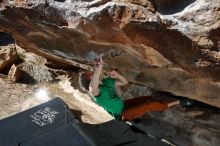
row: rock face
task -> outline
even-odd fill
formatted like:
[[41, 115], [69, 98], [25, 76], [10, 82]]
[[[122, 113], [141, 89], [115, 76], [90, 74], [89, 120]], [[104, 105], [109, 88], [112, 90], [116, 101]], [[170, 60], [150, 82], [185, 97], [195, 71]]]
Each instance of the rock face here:
[[163, 138], [178, 146], [218, 146], [220, 141], [219, 139], [220, 135], [219, 130], [219, 110], [214, 109], [210, 110], [211, 108], [205, 110], [201, 108], [195, 106], [190, 109], [184, 109], [180, 107], [176, 107], [165, 111], [166, 112], [149, 113], [144, 116], [140, 121], [136, 123], [139, 127], [146, 132], [159, 138]]
[[[45, 82], [52, 81], [54, 79], [54, 75], [50, 72], [46, 65], [45, 65], [47, 62], [46, 58], [39, 56], [33, 53], [27, 52], [22, 54], [23, 59], [23, 63], [19, 64], [18, 67], [21, 70], [27, 74], [34, 80], [40, 82]], [[25, 79], [28, 80], [30, 79]]]
[[105, 69], [117, 68], [133, 82], [141, 84], [158, 90], [170, 92], [176, 95], [183, 96], [204, 102], [220, 108], [220, 75], [220, 57], [219, 53], [220, 35], [220, 5], [219, 0], [177, 0], [179, 1], [169, 0], [160, 1], [154, 0], [106, 0], [102, 1], [98, 0], [90, 1], [87, 0], [77, 1], [38, 0], [38, 1], [27, 0], [23, 1], [9, 1], [9, 5], [1, 11], [0, 22], [0, 31], [11, 33], [15, 39], [17, 44], [22, 47], [46, 58], [55, 61], [59, 64], [74, 65], [91, 70], [92, 61], [103, 53], [106, 64]]
[[0, 46], [0, 71], [6, 68], [8, 68], [12, 65], [15, 60], [16, 62], [17, 56], [17, 55], [15, 47], [12, 45], [8, 45], [10, 46]]
[[8, 74], [8, 78], [14, 82], [18, 81], [21, 77], [22, 76], [22, 72], [17, 66], [13, 64]]

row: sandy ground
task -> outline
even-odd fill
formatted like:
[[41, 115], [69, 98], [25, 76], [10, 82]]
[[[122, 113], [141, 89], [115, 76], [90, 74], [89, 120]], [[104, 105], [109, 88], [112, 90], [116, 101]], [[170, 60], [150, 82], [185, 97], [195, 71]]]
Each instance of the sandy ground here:
[[89, 100], [89, 96], [80, 92], [72, 87], [69, 79], [63, 76], [59, 82], [47, 84], [42, 84], [30, 85], [18, 83], [14, 83], [9, 80], [2, 74], [0, 77], [0, 119], [2, 119], [31, 108], [35, 106], [45, 102], [56, 97], [61, 98], [66, 103], [77, 118], [82, 121], [86, 123], [90, 123], [95, 124], [100, 123], [111, 120], [112, 118], [106, 111], [97, 105], [93, 102]]

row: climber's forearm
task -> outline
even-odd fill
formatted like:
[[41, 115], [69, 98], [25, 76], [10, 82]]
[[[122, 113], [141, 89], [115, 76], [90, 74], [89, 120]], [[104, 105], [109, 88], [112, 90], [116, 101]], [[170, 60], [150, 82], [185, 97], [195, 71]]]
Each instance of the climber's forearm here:
[[103, 65], [100, 64], [97, 68], [96, 68], [90, 83], [89, 89], [93, 96], [97, 96], [99, 93], [99, 87], [98, 89], [99, 85], [100, 78], [102, 71]]
[[126, 78], [122, 75], [118, 73], [117, 76], [116, 86], [124, 86], [128, 84], [129, 84], [129, 82], [127, 78]]

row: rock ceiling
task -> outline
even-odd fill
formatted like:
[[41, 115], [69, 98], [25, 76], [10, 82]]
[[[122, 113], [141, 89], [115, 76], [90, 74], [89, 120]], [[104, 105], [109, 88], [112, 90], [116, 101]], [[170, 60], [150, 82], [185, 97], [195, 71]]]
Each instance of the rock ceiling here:
[[160, 1], [152, 0], [84, 0], [79, 1], [63, 0], [16, 0], [3, 3], [0, 18], [0, 31], [8, 33], [14, 37], [18, 45], [27, 50], [35, 53], [60, 64], [65, 64], [79, 66], [86, 69], [91, 69], [92, 61], [100, 55], [104, 55], [104, 60], [106, 63], [105, 69], [116, 68], [129, 78], [130, 81], [163, 91], [170, 92], [175, 95], [188, 97], [220, 108], [220, 56], [219, 52], [220, 46], [220, 5], [219, 0], [177, 0], [179, 1], [169, 0]]

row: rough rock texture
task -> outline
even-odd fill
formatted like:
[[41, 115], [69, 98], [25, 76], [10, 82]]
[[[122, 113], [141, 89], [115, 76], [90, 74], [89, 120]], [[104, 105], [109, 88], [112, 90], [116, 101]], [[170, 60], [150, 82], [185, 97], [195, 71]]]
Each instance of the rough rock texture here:
[[26, 49], [43, 56], [60, 64], [74, 65], [87, 69], [91, 69], [92, 60], [96, 58], [99, 54], [104, 54], [104, 61], [107, 63], [104, 69], [117, 68], [128, 77], [130, 81], [144, 85], [159, 90], [170, 92], [176, 95], [189, 97], [209, 104], [215, 106], [220, 107], [220, 87], [219, 83], [220, 79], [220, 57], [219, 53], [220, 29], [220, 5], [219, 0], [180, 0], [176, 1], [172, 0], [166, 0], [162, 1], [154, 0], [143, 0], [139, 1], [135, 0], [102, 0], [86, 1], [88, 0], [77, 1], [65, 0], [67, 1], [39, 0], [36, 1], [28, 0], [9, 1], [9, 7], [5, 7], [1, 12], [0, 23], [0, 31], [9, 32], [16, 40], [17, 44]]
[[14, 82], [18, 81], [22, 76], [22, 72], [17, 66], [13, 64], [8, 74], [8, 78]]
[[220, 113], [219, 109], [215, 109], [205, 106], [201, 107], [202, 104], [197, 104], [190, 108], [184, 108], [179, 106], [169, 109], [164, 112], [147, 113], [140, 121], [136, 122], [139, 127], [146, 132], [159, 138], [163, 138], [179, 146], [218, 146], [220, 141], [219, 137], [220, 137], [219, 121]]
[[0, 46], [0, 71], [7, 68], [11, 68], [10, 67], [13, 63], [15, 60], [16, 62], [17, 56], [16, 50], [14, 46], [15, 45], [10, 45], [8, 46]]
[[122, 88], [120, 93], [118, 94], [124, 99], [122, 100], [130, 99], [140, 96], [155, 96], [157, 92], [157, 91], [154, 90], [148, 87], [147, 87], [140, 85], [134, 84], [130, 84], [126, 86], [127, 87]]
[[21, 70], [26, 72], [27, 73], [35, 80], [39, 82], [45, 82], [52, 81], [54, 78], [53, 74], [49, 71], [49, 67], [48, 69], [45, 65], [47, 62], [47, 60], [43, 57], [36, 55], [33, 53], [24, 53], [23, 56], [24, 63], [23, 63], [18, 66]]

